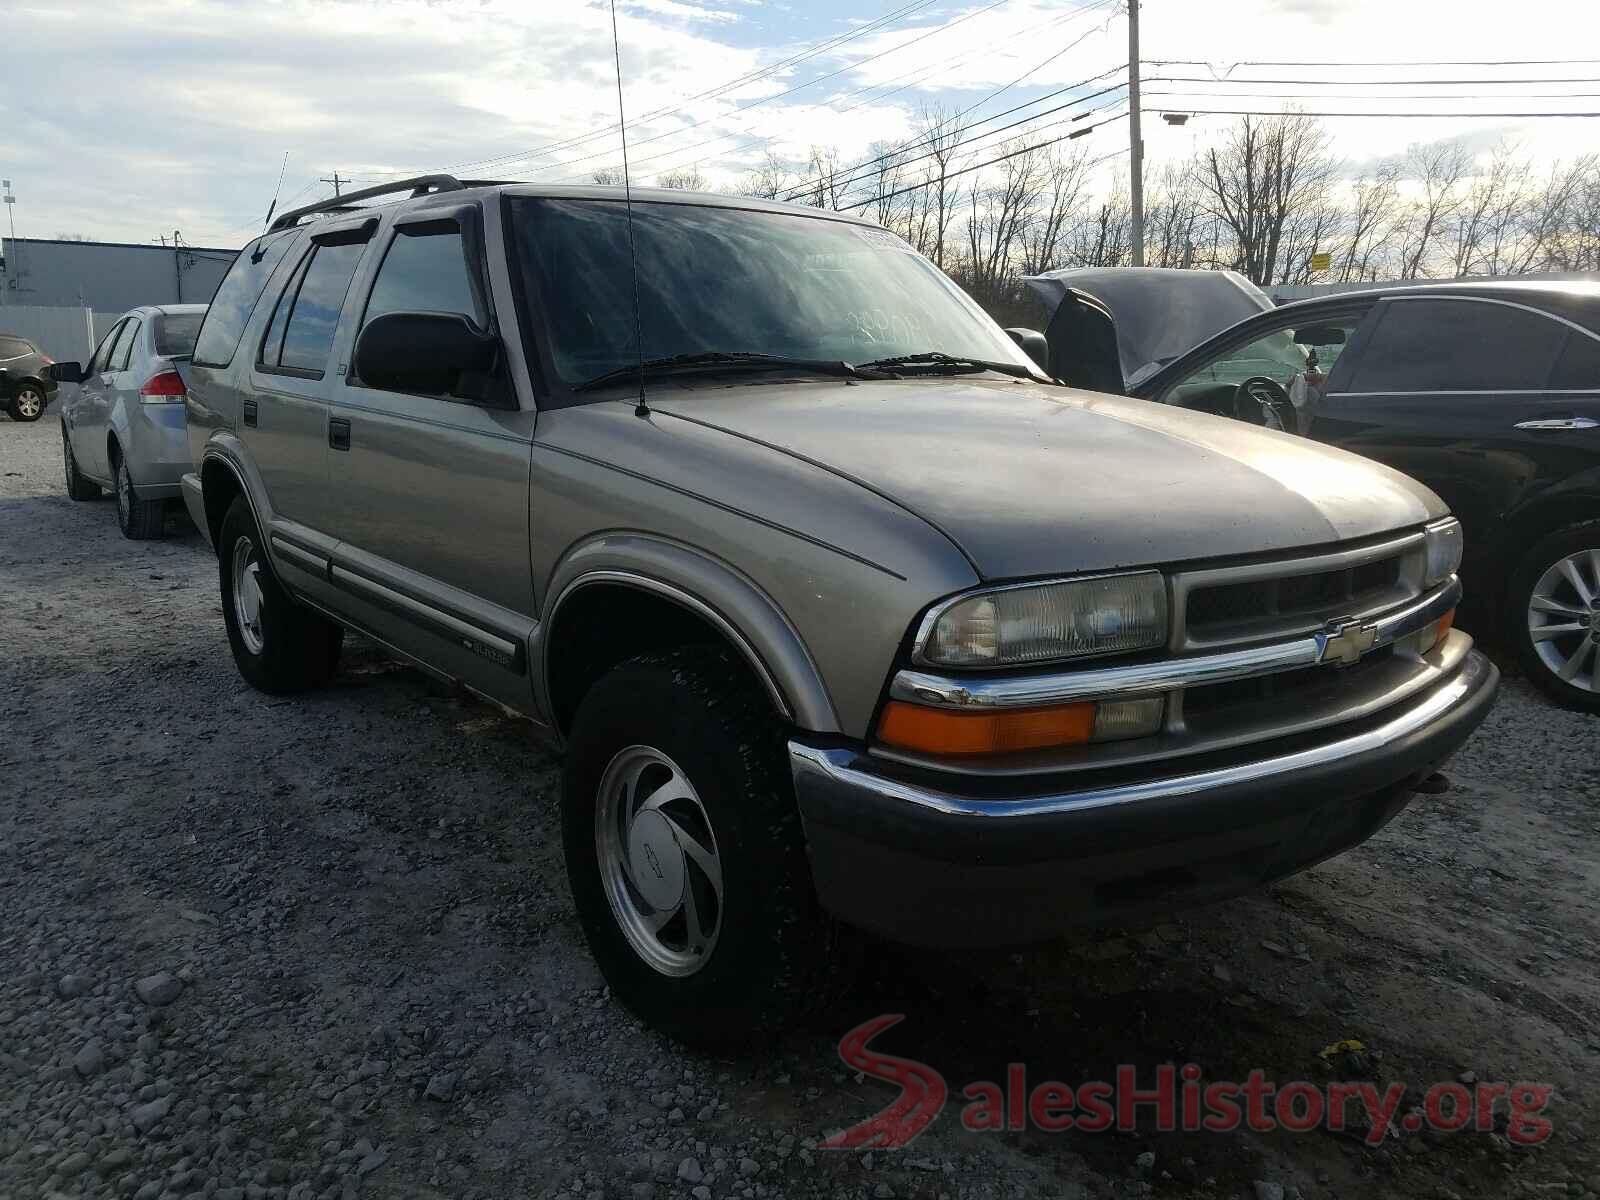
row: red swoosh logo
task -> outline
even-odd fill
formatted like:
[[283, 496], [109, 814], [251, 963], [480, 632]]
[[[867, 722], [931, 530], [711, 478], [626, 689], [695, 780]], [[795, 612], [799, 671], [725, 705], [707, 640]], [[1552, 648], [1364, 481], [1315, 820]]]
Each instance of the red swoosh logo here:
[[886, 1014], [870, 1019], [848, 1032], [839, 1043], [839, 1056], [845, 1064], [873, 1078], [899, 1086], [902, 1094], [876, 1115], [821, 1142], [819, 1148], [854, 1149], [866, 1147], [901, 1148], [914, 1139], [940, 1114], [949, 1093], [943, 1076], [926, 1064], [870, 1050], [868, 1043], [879, 1034], [904, 1020], [904, 1014]]

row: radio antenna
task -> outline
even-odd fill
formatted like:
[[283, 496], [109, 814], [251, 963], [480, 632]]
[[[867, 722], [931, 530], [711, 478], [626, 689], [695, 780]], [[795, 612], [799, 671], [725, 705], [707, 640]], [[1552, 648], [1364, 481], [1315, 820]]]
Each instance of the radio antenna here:
[[635, 416], [647, 418], [650, 414], [646, 399], [642, 324], [637, 257], [631, 201], [631, 179], [629, 170], [619, 41], [615, 0], [610, 0], [617, 85], [619, 120], [622, 149], [627, 230], [632, 274], [635, 339], [638, 358], [638, 393]]

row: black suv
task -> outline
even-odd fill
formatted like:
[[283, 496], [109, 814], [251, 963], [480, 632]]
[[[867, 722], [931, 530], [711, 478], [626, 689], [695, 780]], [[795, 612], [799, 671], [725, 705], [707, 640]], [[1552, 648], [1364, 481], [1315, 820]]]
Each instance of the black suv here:
[[0, 403], [14, 420], [28, 422], [37, 421], [56, 392], [56, 383], [45, 378], [44, 368], [54, 360], [43, 354], [28, 338], [0, 333]]
[[[1304, 434], [1384, 462], [1429, 485], [1461, 520], [1466, 538], [1463, 574], [1477, 610], [1462, 614], [1481, 632], [1498, 632], [1537, 685], [1564, 705], [1600, 713], [1600, 284], [1505, 281], [1417, 286], [1344, 294], [1276, 307], [1242, 296], [1251, 286], [1225, 273], [1128, 269], [1121, 272], [1051, 272], [1059, 298], [1048, 329], [1050, 370], [1065, 381]], [[1213, 334], [1173, 343], [1172, 334], [1230, 305], [1258, 312]]]

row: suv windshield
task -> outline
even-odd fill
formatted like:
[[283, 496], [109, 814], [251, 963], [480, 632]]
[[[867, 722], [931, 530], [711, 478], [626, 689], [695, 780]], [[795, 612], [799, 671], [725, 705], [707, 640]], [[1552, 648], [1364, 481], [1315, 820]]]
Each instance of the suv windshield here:
[[[874, 227], [801, 215], [671, 203], [635, 202], [633, 211], [644, 356], [649, 361], [682, 355], [756, 353], [795, 359], [858, 363], [935, 352], [962, 359], [998, 361], [1028, 371], [1033, 365], [965, 294], [899, 237]], [[633, 282], [625, 205], [621, 201], [512, 198], [508, 211], [529, 293], [543, 296], [544, 332], [556, 372], [571, 386], [636, 363]]]

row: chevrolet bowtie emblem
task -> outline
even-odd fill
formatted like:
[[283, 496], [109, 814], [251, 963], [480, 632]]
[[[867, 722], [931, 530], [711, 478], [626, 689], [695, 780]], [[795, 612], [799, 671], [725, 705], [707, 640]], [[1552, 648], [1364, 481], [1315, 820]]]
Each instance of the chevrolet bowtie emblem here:
[[1377, 635], [1377, 625], [1365, 625], [1354, 619], [1328, 621], [1323, 630], [1316, 635], [1319, 646], [1318, 662], [1345, 665], [1355, 664], [1367, 651], [1373, 648]]

